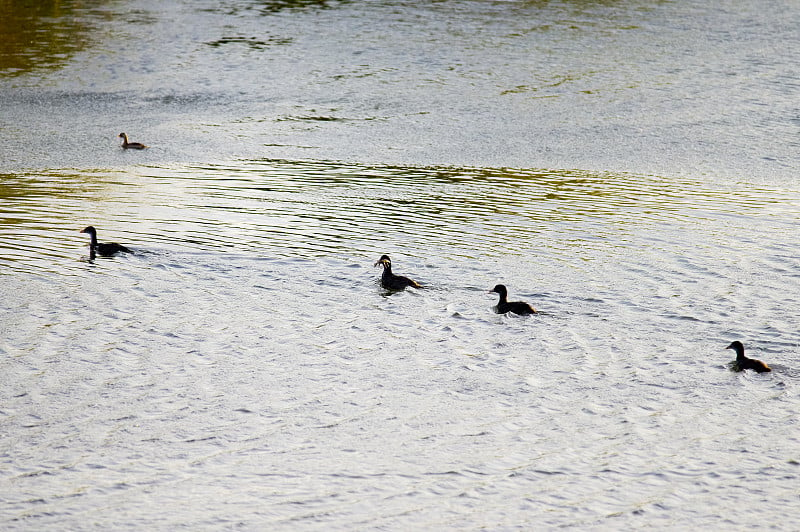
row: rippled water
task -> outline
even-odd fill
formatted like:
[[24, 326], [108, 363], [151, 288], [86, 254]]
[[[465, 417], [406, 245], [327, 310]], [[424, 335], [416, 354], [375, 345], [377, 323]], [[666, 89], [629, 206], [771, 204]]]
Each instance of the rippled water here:
[[[5, 178], [4, 217], [18, 220], [2, 236], [4, 339], [4, 516], [23, 527], [87, 522], [102, 526], [341, 526], [405, 528], [580, 526], [747, 526], [761, 523], [758, 513], [728, 515], [740, 507], [783, 513], [796, 497], [798, 373], [793, 367], [798, 341], [793, 304], [798, 284], [797, 191], [608, 174], [408, 168], [260, 161], [228, 166], [145, 168], [117, 173], [59, 173]], [[391, 252], [398, 272], [412, 274], [429, 288], [390, 295], [380, 290], [372, 263], [382, 252]], [[725, 345], [738, 337], [776, 368], [770, 375], [730, 373]], [[100, 219], [100, 240], [119, 240], [135, 248], [136, 254], [87, 262], [86, 239], [76, 229]], [[487, 289], [500, 280], [542, 314], [528, 318], [493, 315]]]
[[[580, 169], [664, 175], [754, 175], [794, 179], [800, 169], [796, 66], [800, 61], [800, 9], [791, 4], [729, 0], [715, 3], [456, 0], [427, 3], [396, 1], [281, 1], [169, 2], [142, 0], [134, 4], [62, 2], [46, 16], [5, 17], [8, 35], [28, 26], [43, 25], [35, 47], [26, 35], [0, 43], [0, 66], [4, 136], [0, 149], [0, 169], [55, 167], [105, 168], [142, 160], [159, 163], [225, 161], [235, 158], [340, 160], [376, 164]], [[121, 129], [154, 147], [145, 156], [127, 157], [112, 148]], [[28, 59], [29, 69], [20, 69], [19, 56]]]
[[[800, 411], [796, 295], [800, 286], [797, 228], [800, 217], [794, 67], [797, 9], [727, 1], [710, 8], [689, 3], [545, 2], [302, 2], [146, 3], [42, 3], [37, 13], [12, 9], [20, 29], [1, 44], [0, 214], [0, 517], [6, 529], [463, 529], [800, 528], [797, 492], [800, 468], [797, 421]], [[390, 294], [379, 288], [375, 261], [383, 253], [426, 288]], [[489, 288], [500, 282], [541, 311], [533, 317], [497, 315]], [[100, 241], [124, 242], [134, 254], [90, 260], [83, 226], [96, 225]], [[768, 374], [729, 371], [733, 338], [775, 369]], [[120, 127], [153, 147], [129, 153], [115, 145]], [[25, 46], [29, 28], [51, 45]]]

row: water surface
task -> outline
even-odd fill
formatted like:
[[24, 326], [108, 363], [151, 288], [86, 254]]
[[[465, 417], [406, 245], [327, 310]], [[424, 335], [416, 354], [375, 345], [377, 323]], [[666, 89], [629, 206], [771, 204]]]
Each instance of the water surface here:
[[[357, 2], [159, 2], [144, 0], [135, 4], [61, 2], [50, 11], [13, 9], [6, 26], [40, 25], [43, 45], [20, 51], [19, 44], [5, 44], [0, 57], [4, 142], [0, 144], [1, 167], [108, 168], [131, 162], [112, 148], [120, 131], [155, 147], [144, 158], [151, 162], [228, 160], [232, 157], [329, 160], [379, 164], [581, 169], [663, 175], [715, 175], [795, 179], [799, 161], [796, 64], [800, 63], [800, 10], [791, 4], [730, 0], [709, 5], [690, 2], [554, 2], [459, 0], [423, 4], [397, 1]], [[19, 57], [28, 57], [29, 68], [18, 66]]]
[[[799, 287], [796, 81], [798, 8], [731, 1], [708, 6], [685, 2], [237, 2], [62, 2], [0, 8], [0, 26], [11, 36], [0, 47], [0, 518], [7, 529], [462, 529], [797, 528], [799, 378], [796, 297]], [[390, 294], [379, 287], [375, 259], [390, 253], [396, 271], [419, 280], [427, 288]], [[489, 289], [500, 281], [541, 312], [530, 317], [496, 315]], [[770, 374], [731, 373], [727, 345], [736, 338], [775, 369]], [[134, 254], [90, 260], [83, 226], [95, 225], [101, 239], [133, 247]], [[122, 130], [152, 146], [143, 152], [122, 151], [115, 136]]]

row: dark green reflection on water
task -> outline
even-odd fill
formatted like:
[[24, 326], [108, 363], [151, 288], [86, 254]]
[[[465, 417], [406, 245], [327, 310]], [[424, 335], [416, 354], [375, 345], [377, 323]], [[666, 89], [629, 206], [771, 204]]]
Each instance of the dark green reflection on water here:
[[71, 56], [87, 47], [91, 41], [90, 32], [91, 28], [86, 15], [90, 5], [98, 6], [104, 2], [88, 2], [48, 0], [0, 0], [0, 71], [1, 75], [17, 75], [39, 68], [51, 68], [60, 66], [69, 60]]
[[249, 15], [254, 14], [269, 15], [285, 11], [318, 10], [328, 9], [349, 3], [347, 0], [329, 1], [331, 0], [267, 0], [257, 1], [243, 0], [235, 1], [221, 2], [217, 5], [210, 7], [204, 7], [203, 11], [215, 13], [221, 13], [229, 15]]
[[[102, 22], [113, 15], [112, 10], [106, 11], [103, 7], [110, 2], [102, 0], [88, 1], [72, 0], [0, 0], [0, 75], [13, 76], [23, 74], [38, 69], [57, 68], [65, 64], [76, 53], [86, 49], [93, 44], [93, 33]], [[287, 10], [326, 9], [346, 2], [331, 2], [327, 0], [276, 0], [272, 1], [256, 1], [222, 2], [217, 6], [202, 10], [233, 15], [268, 15]], [[262, 47], [273, 44], [285, 44], [284, 41], [261, 41], [245, 41], [248, 46]]]
[[263, 12], [276, 12], [286, 10], [317, 9], [329, 8], [333, 4], [340, 4], [345, 2], [331, 2], [327, 0], [272, 0], [270, 1], [254, 2]]

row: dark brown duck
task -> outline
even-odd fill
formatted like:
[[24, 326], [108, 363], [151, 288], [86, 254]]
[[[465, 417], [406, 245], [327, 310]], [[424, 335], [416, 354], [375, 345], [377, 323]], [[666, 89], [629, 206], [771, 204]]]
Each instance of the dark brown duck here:
[[383, 254], [380, 259], [373, 265], [377, 267], [379, 265], [383, 266], [383, 272], [381, 278], [381, 287], [391, 290], [402, 290], [408, 287], [423, 288], [420, 284], [413, 280], [407, 277], [394, 274], [392, 271], [392, 266], [390, 256]]
[[119, 252], [132, 253], [132, 250], [118, 243], [98, 243], [97, 238], [96, 229], [92, 226], [88, 226], [79, 232], [89, 234], [91, 238], [90, 249], [92, 257], [95, 253], [102, 256], [109, 257]]
[[537, 311], [528, 303], [520, 301], [511, 302], [507, 301], [507, 290], [506, 285], [498, 284], [489, 292], [499, 294], [500, 299], [496, 308], [498, 313], [503, 314], [510, 312], [521, 315], [528, 315], [537, 313]]
[[127, 134], [123, 132], [118, 135], [123, 141], [121, 146], [125, 149], [137, 149], [139, 150], [144, 149], [149, 147], [139, 142], [129, 142]]
[[743, 344], [739, 341], [733, 341], [726, 349], [733, 349], [736, 353], [736, 360], [734, 364], [734, 371], [742, 371], [748, 369], [752, 369], [759, 373], [764, 372], [771, 372], [771, 368], [765, 363], [759, 360], [749, 358], [744, 355], [744, 349]]

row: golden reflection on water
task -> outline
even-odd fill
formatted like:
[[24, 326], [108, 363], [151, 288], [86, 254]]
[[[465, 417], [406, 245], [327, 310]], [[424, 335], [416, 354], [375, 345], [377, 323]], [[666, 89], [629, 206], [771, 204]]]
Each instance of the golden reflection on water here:
[[334, 163], [279, 161], [272, 160], [176, 168], [143, 167], [130, 171], [54, 171], [38, 174], [15, 174], [0, 176], [0, 215], [4, 229], [0, 238], [0, 263], [52, 270], [54, 264], [73, 264], [88, 242], [77, 231], [88, 225], [96, 225], [100, 241], [115, 241], [141, 249], [233, 250], [292, 256], [315, 256], [337, 253], [368, 256], [381, 248], [402, 249], [404, 253], [423, 256], [437, 250], [452, 256], [539, 253], [568, 257], [598, 246], [612, 247], [641, 237], [637, 234], [655, 225], [667, 227], [665, 239], [684, 237], [680, 232], [710, 223], [724, 226], [724, 217], [776, 215], [797, 219], [797, 191], [745, 186], [717, 186], [708, 181], [572, 171], [465, 168], [373, 166]]

